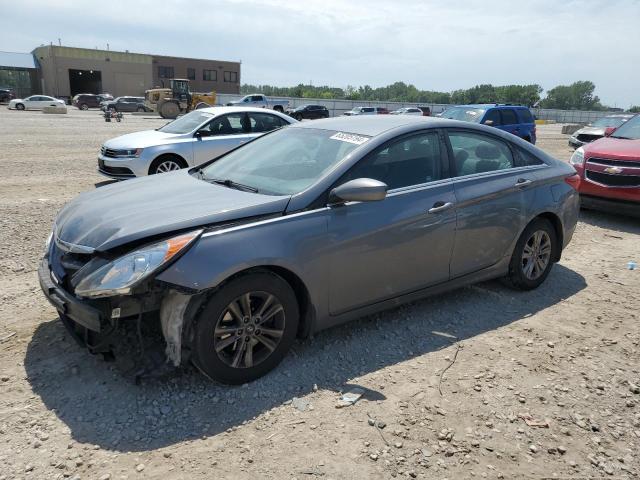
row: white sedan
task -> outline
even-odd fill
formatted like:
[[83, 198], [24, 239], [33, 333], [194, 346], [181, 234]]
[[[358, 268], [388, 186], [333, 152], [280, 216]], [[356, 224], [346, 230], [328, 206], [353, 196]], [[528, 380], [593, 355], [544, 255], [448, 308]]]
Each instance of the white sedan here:
[[422, 116], [423, 114], [422, 110], [418, 108], [414, 107], [404, 107], [397, 110], [390, 112], [390, 114], [395, 115], [407, 115]]
[[195, 166], [217, 157], [259, 136], [298, 121], [289, 116], [273, 110], [247, 107], [212, 107], [194, 110], [156, 130], [149, 130], [125, 135], [109, 140], [103, 144], [98, 159], [98, 172], [105, 176], [115, 179], [125, 179], [167, 172]]
[[64, 107], [66, 102], [49, 96], [39, 95], [33, 95], [24, 99], [14, 99], [10, 101], [8, 107], [9, 109], [24, 110], [39, 110], [45, 107], [50, 106]]

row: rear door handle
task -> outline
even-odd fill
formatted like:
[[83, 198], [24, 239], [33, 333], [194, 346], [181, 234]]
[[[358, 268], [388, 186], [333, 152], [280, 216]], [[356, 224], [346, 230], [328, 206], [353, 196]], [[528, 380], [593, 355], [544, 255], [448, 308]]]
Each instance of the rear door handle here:
[[532, 182], [532, 180], [521, 178], [519, 178], [516, 183], [515, 186], [519, 188], [521, 188], [530, 185]]
[[433, 207], [428, 210], [428, 213], [431, 214], [439, 213], [449, 209], [453, 207], [454, 204], [451, 202], [446, 202], [439, 201], [434, 204]]

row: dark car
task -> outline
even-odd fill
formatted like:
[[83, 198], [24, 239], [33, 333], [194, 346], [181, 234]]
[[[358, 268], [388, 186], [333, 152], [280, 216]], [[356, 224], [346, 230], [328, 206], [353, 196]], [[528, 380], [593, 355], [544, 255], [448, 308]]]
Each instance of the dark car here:
[[111, 101], [102, 102], [101, 109], [105, 111], [122, 112], [147, 112], [151, 110], [144, 105], [144, 97], [139, 97], [126, 96], [122, 97], [118, 97]]
[[100, 108], [102, 102], [110, 100], [101, 95], [91, 94], [78, 94], [73, 97], [72, 101], [72, 105], [79, 109], [83, 110], [87, 110], [90, 108]]
[[15, 96], [12, 90], [4, 88], [0, 89], [0, 102], [4, 103], [9, 101], [15, 98]]
[[536, 129], [535, 120], [529, 109], [525, 106], [502, 104], [480, 104], [476, 105], [461, 105], [448, 108], [438, 116], [440, 117], [477, 123], [491, 126], [510, 133], [519, 137], [533, 144], [536, 142]]
[[501, 277], [517, 289], [530, 290], [542, 284], [570, 241], [577, 222], [579, 203], [574, 168], [513, 135], [485, 126], [430, 117], [375, 115], [301, 122], [270, 132], [200, 166], [106, 186], [83, 194], [67, 204], [57, 216], [38, 272], [42, 289], [71, 333], [95, 353], [108, 353], [117, 341], [117, 327], [144, 321], [162, 327], [168, 360], [176, 366], [191, 361], [210, 378], [230, 383], [244, 383], [264, 375], [282, 360], [298, 335], [304, 337], [355, 318], [475, 282]]
[[320, 105], [303, 105], [287, 112], [289, 115], [299, 121], [303, 119], [312, 119], [329, 118], [330, 114], [328, 109], [324, 106]]

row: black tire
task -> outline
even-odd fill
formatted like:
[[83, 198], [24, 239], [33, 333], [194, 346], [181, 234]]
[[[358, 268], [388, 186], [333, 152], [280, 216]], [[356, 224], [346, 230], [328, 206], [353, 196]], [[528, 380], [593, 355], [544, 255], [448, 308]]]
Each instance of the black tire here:
[[17, 105], [15, 106], [16, 110], [25, 110], [25, 105], [21, 103], [17, 103], [19, 104], [15, 104]]
[[145, 107], [139, 106], [136, 111], [139, 112], [146, 112], [146, 111]]
[[[193, 362], [208, 378], [227, 384], [243, 384], [254, 380], [264, 375], [276, 367], [286, 355], [295, 339], [299, 320], [299, 307], [294, 292], [285, 280], [270, 272], [257, 272], [240, 276], [230, 281], [212, 295], [196, 318], [192, 348], [194, 353]], [[236, 300], [240, 301], [247, 294], [251, 294], [249, 302], [250, 317], [235, 318], [229, 308]], [[268, 314], [272, 309], [279, 310], [263, 323], [259, 315], [263, 304], [260, 296], [274, 298], [263, 313]], [[236, 303], [240, 314], [244, 314], [242, 304]], [[260, 326], [271, 331], [269, 335], [260, 331]], [[218, 353], [216, 349], [222, 346], [225, 341], [227, 346]], [[216, 334], [216, 329], [223, 332], [230, 331], [234, 333]], [[238, 366], [229, 365], [235, 361], [239, 357]], [[280, 337], [269, 336], [277, 331]], [[252, 351], [251, 355], [247, 355], [247, 346]]]
[[[505, 279], [505, 283], [512, 288], [523, 290], [533, 290], [542, 284], [552, 269], [559, 248], [556, 231], [553, 226], [547, 219], [537, 218], [526, 227], [517, 242], [509, 266], [509, 271]], [[545, 259], [544, 268], [534, 260], [528, 260], [526, 249], [531, 252], [532, 259], [539, 259], [541, 263], [543, 259], [543, 251]], [[536, 243], [533, 237], [537, 234], [541, 234], [541, 242], [539, 247], [531, 247]]]
[[293, 117], [298, 121], [302, 121], [303, 117], [301, 114], [297, 114]]
[[[185, 168], [189, 165], [181, 158], [176, 155], [169, 154], [165, 154], [158, 157], [151, 163], [148, 174], [153, 175], [162, 173], [166, 173], [170, 171], [176, 171], [180, 169]], [[166, 169], [169, 164], [176, 164], [179, 168]]]
[[283, 113], [284, 111], [283, 107], [279, 105], [275, 105], [277, 106], [274, 106], [274, 110], [278, 112]]
[[89, 109], [88, 105], [85, 103], [83, 103], [79, 106], [80, 110], [84, 110], [85, 111]]

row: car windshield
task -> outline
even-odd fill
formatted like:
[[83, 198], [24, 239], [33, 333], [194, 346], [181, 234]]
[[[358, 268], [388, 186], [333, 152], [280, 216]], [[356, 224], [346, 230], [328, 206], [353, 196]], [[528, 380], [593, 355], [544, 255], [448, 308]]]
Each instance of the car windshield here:
[[285, 128], [259, 138], [238, 149], [233, 151], [202, 169], [203, 180], [216, 180], [243, 185], [264, 194], [277, 195], [290, 195], [299, 193], [315, 183], [329, 170], [343, 159], [353, 150], [367, 141], [370, 137], [328, 130], [305, 128]]
[[206, 112], [195, 110], [169, 123], [158, 129], [158, 131], [165, 133], [178, 134], [185, 134], [193, 131], [207, 121], [214, 118], [213, 114]]
[[624, 117], [603, 117], [593, 122], [590, 126], [597, 127], [618, 127], [624, 123], [628, 119]]
[[640, 140], [640, 115], [637, 115], [623, 124], [617, 129], [611, 137], [638, 140]]
[[451, 107], [444, 111], [441, 115], [442, 119], [443, 118], [466, 121], [471, 122], [479, 123], [485, 111], [484, 109], [467, 107]]

